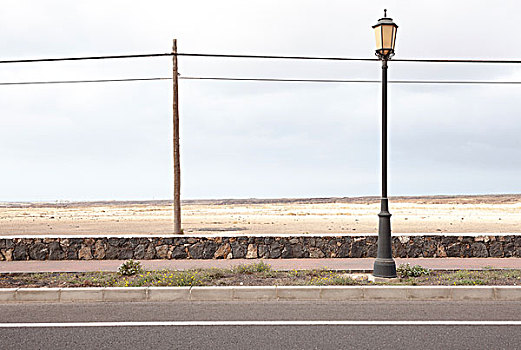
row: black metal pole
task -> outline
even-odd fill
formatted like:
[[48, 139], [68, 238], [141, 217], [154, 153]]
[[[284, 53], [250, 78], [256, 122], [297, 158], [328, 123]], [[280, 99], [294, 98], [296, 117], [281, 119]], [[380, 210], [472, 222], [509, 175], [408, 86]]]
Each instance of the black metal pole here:
[[374, 261], [373, 275], [379, 277], [391, 278], [396, 277], [396, 265], [392, 255], [391, 230], [391, 215], [389, 212], [387, 193], [387, 68], [387, 57], [382, 58], [382, 186], [381, 209], [380, 213], [378, 214], [379, 218], [378, 247], [376, 260]]

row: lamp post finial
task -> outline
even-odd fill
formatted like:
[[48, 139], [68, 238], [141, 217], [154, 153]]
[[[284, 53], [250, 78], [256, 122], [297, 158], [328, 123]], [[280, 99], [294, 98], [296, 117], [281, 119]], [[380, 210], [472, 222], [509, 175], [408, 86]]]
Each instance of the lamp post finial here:
[[384, 17], [387, 17], [387, 13], [386, 15], [387, 9], [384, 9]]

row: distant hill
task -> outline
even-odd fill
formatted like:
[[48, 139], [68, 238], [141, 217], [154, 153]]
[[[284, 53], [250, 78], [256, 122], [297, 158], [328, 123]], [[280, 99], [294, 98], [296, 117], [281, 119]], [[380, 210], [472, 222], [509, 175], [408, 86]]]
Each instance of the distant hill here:
[[[183, 200], [181, 204], [188, 205], [230, 205], [253, 204], [282, 204], [286, 203], [296, 204], [347, 203], [360, 204], [377, 203], [380, 197], [374, 196], [364, 196], [362, 197], [335, 197], [313, 198], [279, 198], [259, 199], [255, 198], [245, 199], [213, 199]], [[396, 202], [408, 202], [422, 204], [508, 204], [521, 202], [521, 194], [493, 194], [489, 195], [456, 195], [412, 196], [402, 196], [390, 197], [390, 200]], [[149, 200], [131, 201], [88, 201], [68, 202], [64, 201], [56, 202], [6, 202], [0, 203], [0, 207], [6, 208], [7, 207], [17, 208], [24, 207], [30, 208], [45, 207], [55, 207], [59, 208], [74, 207], [97, 206], [140, 206], [144, 205], [159, 206], [171, 205], [172, 201], [168, 200]]]

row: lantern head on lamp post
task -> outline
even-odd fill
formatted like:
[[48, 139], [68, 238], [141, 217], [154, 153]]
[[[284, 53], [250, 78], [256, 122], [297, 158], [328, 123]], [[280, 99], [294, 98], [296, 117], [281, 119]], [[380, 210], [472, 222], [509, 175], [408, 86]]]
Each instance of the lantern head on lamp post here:
[[372, 27], [375, 29], [376, 41], [376, 54], [382, 62], [382, 140], [382, 183], [381, 210], [379, 214], [378, 247], [377, 252], [377, 256], [374, 263], [373, 275], [377, 277], [392, 278], [396, 277], [396, 265], [392, 255], [391, 224], [387, 194], [387, 68], [387, 62], [394, 54], [394, 49], [396, 38], [397, 26], [391, 19], [386, 17], [386, 10], [384, 10], [384, 17], [379, 20], [377, 24]]
[[397, 30], [398, 26], [393, 22], [392, 18], [388, 18], [386, 14], [386, 10], [384, 10], [384, 17], [379, 20], [376, 25], [372, 26], [375, 30], [376, 46], [376, 54], [379, 58], [383, 60], [387, 60], [394, 56], [394, 52], [396, 37]]

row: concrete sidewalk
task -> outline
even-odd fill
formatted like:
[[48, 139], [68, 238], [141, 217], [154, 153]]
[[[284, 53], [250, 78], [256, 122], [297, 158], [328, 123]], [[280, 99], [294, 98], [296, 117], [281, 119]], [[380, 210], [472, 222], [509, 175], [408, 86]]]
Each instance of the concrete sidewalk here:
[[[241, 259], [219, 260], [141, 260], [142, 265], [148, 270], [163, 269], [181, 270], [205, 268], [228, 268], [239, 265], [257, 263], [262, 261], [270, 265], [277, 270], [297, 270], [320, 269], [343, 270], [355, 272], [372, 272], [374, 258], [364, 258], [358, 259], [354, 258], [344, 259], [336, 258], [334, 259]], [[0, 261], [0, 273], [61, 272], [78, 272], [115, 271], [124, 260], [77, 260], [47, 261]], [[407, 263], [413, 265], [417, 264], [435, 270], [478, 269], [490, 268], [501, 269], [521, 269], [521, 258], [408, 258], [404, 259], [396, 258], [396, 265]]]

